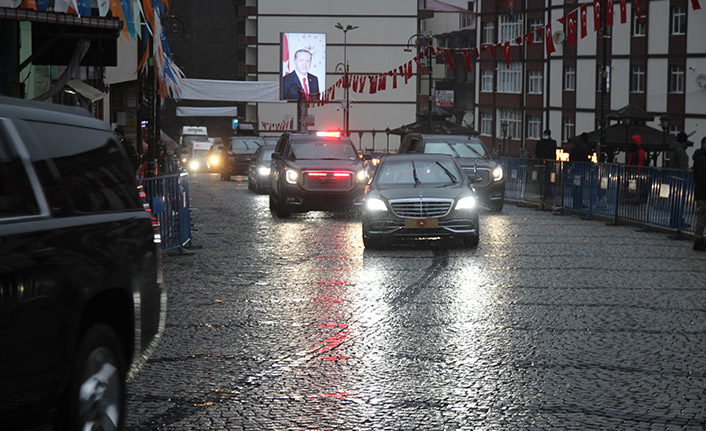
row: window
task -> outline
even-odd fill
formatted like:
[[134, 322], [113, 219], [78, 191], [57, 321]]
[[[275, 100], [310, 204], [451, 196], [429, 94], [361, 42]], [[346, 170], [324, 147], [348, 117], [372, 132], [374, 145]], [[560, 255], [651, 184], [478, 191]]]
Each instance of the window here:
[[669, 93], [684, 93], [685, 81], [685, 72], [683, 66], [675, 65], [670, 66], [670, 80]]
[[631, 84], [630, 91], [634, 93], [644, 93], [645, 89], [645, 71], [643, 66], [638, 65], [632, 66], [631, 77]]
[[[597, 92], [601, 92], [603, 88], [604, 84], [603, 75], [602, 70], [603, 72], [603, 68], [600, 64], [597, 67], [597, 81], [596, 86]], [[606, 91], [610, 92], [610, 67], [607, 67], [606, 70], [605, 83], [606, 87]]]
[[671, 35], [686, 35], [686, 21], [687, 17], [685, 9], [683, 6], [676, 6], [672, 8], [672, 30]]
[[493, 126], [493, 119], [491, 113], [485, 112], [481, 112], [480, 115], [481, 119], [480, 124], [481, 122], [480, 134], [487, 136], [492, 136]]
[[499, 131], [498, 136], [502, 137], [502, 129], [501, 125], [504, 120], [508, 123], [507, 136], [508, 139], [521, 139], [521, 128], [522, 124], [521, 115], [521, 111], [516, 109], [498, 109], [498, 116], [499, 119], [498, 124], [498, 129]]
[[632, 37], [641, 37], [646, 35], [646, 25], [647, 19], [644, 13], [641, 18], [641, 21], [639, 20], [635, 10], [633, 10], [632, 14], [633, 20], [632, 18], [633, 23], [632, 28]]
[[472, 14], [468, 13], [464, 13], [460, 14], [460, 28], [464, 28], [469, 27], [473, 24]]
[[563, 121], [563, 142], [566, 142], [571, 138], [575, 136], [575, 124], [572, 118], [564, 118]]
[[531, 139], [541, 139], [541, 116], [527, 116], [527, 137]]
[[533, 36], [533, 42], [536, 43], [542, 43], [543, 41], [543, 33], [538, 33], [536, 30], [543, 27], [544, 25], [541, 19], [532, 19], [530, 20], [529, 21], [529, 26]]
[[482, 37], [481, 42], [484, 44], [490, 44], [495, 43], [495, 27], [494, 22], [483, 22], [482, 25]]
[[507, 93], [520, 93], [522, 88], [522, 72], [521, 63], [517, 62], [511, 62], [509, 69], [504, 61], [503, 62], [498, 63], [498, 92]]
[[541, 94], [543, 91], [543, 75], [541, 70], [529, 70], [529, 82], [528, 87], [529, 85], [528, 93], [533, 94]]
[[515, 39], [522, 36], [522, 19], [521, 14], [515, 13], [511, 19], [509, 15], [503, 14], [500, 15], [499, 32], [499, 40], [504, 42], [509, 40], [511, 43], [515, 43]]
[[481, 70], [481, 92], [493, 92], [493, 70]]
[[575, 91], [576, 87], [576, 70], [575, 66], [564, 66], [564, 91]]

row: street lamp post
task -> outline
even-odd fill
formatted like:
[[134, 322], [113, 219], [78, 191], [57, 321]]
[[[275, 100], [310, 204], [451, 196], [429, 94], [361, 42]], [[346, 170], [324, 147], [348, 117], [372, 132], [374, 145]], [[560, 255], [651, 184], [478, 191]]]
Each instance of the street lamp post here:
[[343, 127], [345, 136], [350, 136], [349, 123], [349, 87], [348, 72], [349, 68], [347, 60], [347, 31], [357, 29], [359, 26], [354, 26], [349, 24], [344, 27], [340, 22], [335, 25], [335, 29], [336, 28], [343, 31], [344, 35], [344, 80], [345, 98], [343, 123]]
[[663, 132], [663, 150], [665, 149], [666, 145], [666, 137], [669, 126], [669, 117], [665, 114], [664, 114], [659, 118], [661, 127]]
[[502, 133], [503, 137], [501, 150], [500, 154], [504, 156], [506, 151], [506, 141], [508, 126], [508, 124], [506, 120], [502, 120], [501, 123]]
[[385, 132], [387, 136], [387, 139], [386, 152], [389, 153], [389, 137], [391, 130], [389, 127], [386, 127]]

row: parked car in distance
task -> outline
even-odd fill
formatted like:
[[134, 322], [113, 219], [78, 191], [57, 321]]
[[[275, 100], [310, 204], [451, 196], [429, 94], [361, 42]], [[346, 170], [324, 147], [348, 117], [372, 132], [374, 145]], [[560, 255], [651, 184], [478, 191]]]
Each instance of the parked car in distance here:
[[468, 179], [455, 159], [448, 155], [432, 154], [406, 154], [404, 155], [389, 155], [382, 158], [381, 162], [367, 188], [363, 202], [362, 231], [363, 241], [366, 248], [377, 248], [394, 240], [427, 238], [460, 239], [467, 248], [477, 246], [480, 234], [479, 216], [477, 210], [477, 197]]
[[258, 193], [265, 193], [269, 192], [270, 186], [271, 156], [275, 149], [275, 145], [265, 145], [256, 151], [254, 160], [249, 164], [248, 179], [248, 189]]
[[472, 184], [478, 196], [480, 204], [493, 211], [500, 212], [504, 206], [505, 178], [502, 167], [499, 163], [491, 158], [490, 153], [481, 140], [474, 136], [458, 135], [439, 135], [413, 133], [403, 136], [398, 153], [446, 154], [455, 158]]
[[102, 429], [122, 429], [125, 422], [126, 384], [150, 356], [165, 326], [166, 294], [162, 281], [159, 231], [140, 192], [128, 157], [105, 122], [93, 118], [83, 109], [0, 97], [0, 338], [2, 345], [0, 356], [0, 430], [48, 429], [67, 430]]
[[256, 136], [245, 136], [241, 137], [232, 137], [229, 144], [221, 166], [221, 180], [229, 180], [232, 175], [247, 175], [250, 162], [254, 160], [254, 156], [257, 149], [265, 145], [263, 138]]
[[285, 132], [280, 138], [272, 156], [270, 180], [270, 211], [279, 218], [288, 217], [292, 212], [323, 211], [342, 211], [352, 209], [360, 205], [365, 186], [368, 181], [363, 162], [349, 137], [341, 137], [339, 132], [296, 133]]

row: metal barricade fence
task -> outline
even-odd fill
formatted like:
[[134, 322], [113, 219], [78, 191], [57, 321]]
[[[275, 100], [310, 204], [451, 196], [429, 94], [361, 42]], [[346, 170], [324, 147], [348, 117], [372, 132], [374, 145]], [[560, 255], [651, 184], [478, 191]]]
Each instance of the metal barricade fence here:
[[159, 224], [161, 239], [161, 251], [163, 252], [177, 249], [182, 250], [191, 239], [190, 212], [188, 185], [188, 173], [183, 173], [140, 179], [144, 187], [148, 203], [154, 216]]
[[695, 221], [695, 204], [693, 186], [693, 173], [687, 170], [578, 162], [545, 161], [507, 158], [501, 161], [507, 175], [505, 198], [509, 201], [547, 205], [554, 208], [590, 216], [594, 215], [612, 219], [615, 224], [622, 221], [678, 232], [693, 232]]

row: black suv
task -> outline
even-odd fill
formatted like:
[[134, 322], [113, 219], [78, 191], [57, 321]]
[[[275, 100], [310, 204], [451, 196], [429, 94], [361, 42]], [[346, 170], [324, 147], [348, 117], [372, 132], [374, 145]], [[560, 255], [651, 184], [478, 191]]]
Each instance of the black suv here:
[[398, 152], [404, 153], [445, 154], [453, 156], [461, 166], [476, 191], [480, 204], [493, 211], [501, 212], [504, 205], [505, 179], [502, 167], [497, 161], [491, 159], [490, 154], [481, 140], [474, 136], [458, 135], [441, 135], [412, 133], [404, 136], [400, 144]]
[[0, 97], [0, 341], [0, 430], [52, 428], [64, 430], [92, 429], [93, 425], [102, 429], [121, 429], [125, 421], [126, 384], [153, 350], [164, 327], [166, 296], [162, 283], [160, 243], [151, 214], [138, 190], [134, 172], [124, 148], [116, 140], [107, 124], [91, 117], [82, 109]]
[[245, 137], [233, 137], [228, 145], [226, 153], [222, 161], [221, 171], [221, 180], [228, 181], [232, 175], [248, 175], [249, 164], [255, 159], [255, 154], [258, 149], [265, 145], [264, 139], [256, 136], [247, 136]]
[[272, 156], [270, 180], [270, 209], [277, 217], [288, 217], [290, 213], [316, 210], [333, 211], [352, 209], [361, 203], [365, 186], [368, 180], [362, 161], [351, 140], [336, 133], [298, 134], [286, 132], [279, 139]]

